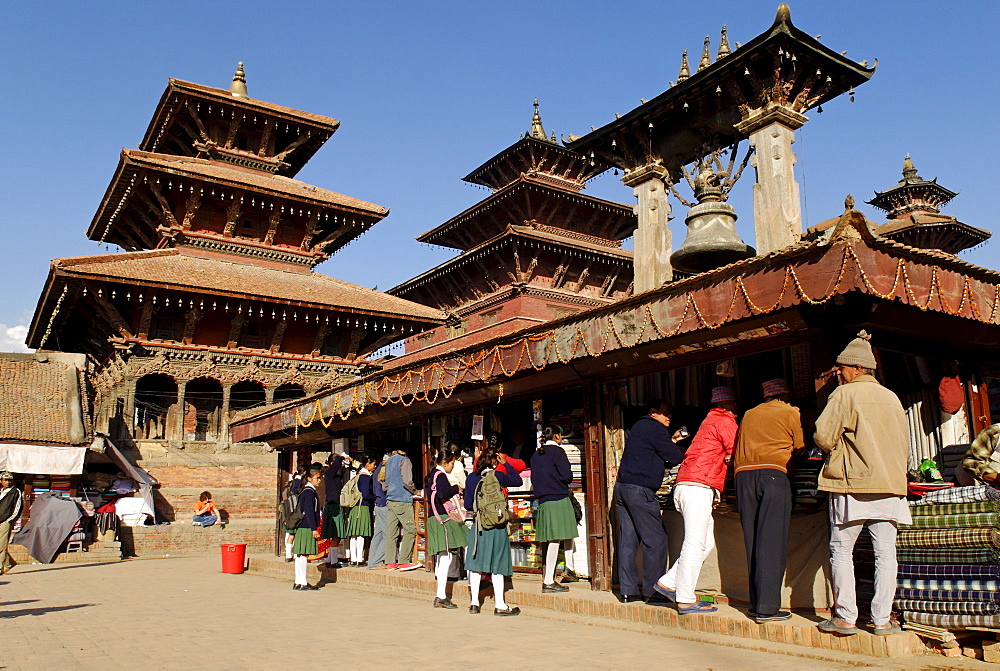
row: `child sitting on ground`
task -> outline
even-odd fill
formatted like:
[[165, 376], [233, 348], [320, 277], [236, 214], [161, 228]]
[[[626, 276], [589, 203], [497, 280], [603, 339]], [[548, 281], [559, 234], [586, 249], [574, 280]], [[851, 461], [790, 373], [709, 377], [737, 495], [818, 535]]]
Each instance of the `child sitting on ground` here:
[[205, 491], [199, 495], [199, 501], [195, 504], [193, 520], [192, 524], [196, 526], [212, 526], [219, 520], [218, 511], [212, 500], [211, 492]]

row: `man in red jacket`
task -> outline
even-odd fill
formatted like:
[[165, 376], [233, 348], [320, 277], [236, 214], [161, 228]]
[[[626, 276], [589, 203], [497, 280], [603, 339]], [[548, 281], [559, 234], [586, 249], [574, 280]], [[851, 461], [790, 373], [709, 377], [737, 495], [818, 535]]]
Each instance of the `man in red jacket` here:
[[729, 387], [721, 386], [713, 388], [711, 398], [712, 408], [698, 430], [681, 464], [673, 492], [674, 505], [684, 518], [684, 540], [680, 554], [671, 569], [658, 580], [655, 589], [661, 594], [677, 602], [680, 614], [713, 612], [718, 609], [710, 603], [697, 600], [695, 590], [704, 560], [715, 546], [713, 508], [720, 499], [735, 442], [738, 426], [735, 414], [737, 407], [734, 391]]

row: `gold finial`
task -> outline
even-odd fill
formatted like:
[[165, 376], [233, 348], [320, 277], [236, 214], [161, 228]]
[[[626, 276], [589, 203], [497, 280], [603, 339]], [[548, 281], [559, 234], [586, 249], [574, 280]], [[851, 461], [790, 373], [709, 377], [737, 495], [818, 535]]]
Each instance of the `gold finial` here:
[[920, 178], [909, 154], [907, 154], [904, 160], [902, 173], [905, 182], [912, 179], [919, 181]]
[[231, 84], [230, 83], [229, 91], [233, 97], [242, 98], [249, 98], [247, 88], [244, 69], [243, 62], [239, 62]]
[[716, 60], [719, 60], [727, 56], [731, 53], [730, 45], [728, 40], [727, 27], [724, 23], [722, 28], [720, 42]]
[[539, 103], [536, 97], [534, 100], [534, 111], [531, 125], [530, 136], [542, 140], [548, 140], [547, 136], [542, 124], [539, 111]]
[[852, 195], [849, 193], [845, 199], [845, 210], [854, 210], [855, 201]]
[[699, 64], [698, 71], [705, 69], [711, 65], [710, 44], [710, 40], [709, 36], [706, 36], [704, 41], [703, 50]]
[[690, 77], [690, 72], [688, 60], [688, 54], [687, 50], [683, 50], [682, 62], [680, 70], [678, 77], [678, 83], [682, 82]]

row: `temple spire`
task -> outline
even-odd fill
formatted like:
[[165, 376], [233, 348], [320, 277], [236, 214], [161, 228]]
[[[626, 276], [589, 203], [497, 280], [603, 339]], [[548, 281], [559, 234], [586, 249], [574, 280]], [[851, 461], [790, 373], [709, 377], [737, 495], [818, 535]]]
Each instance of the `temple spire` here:
[[249, 98], [247, 88], [244, 69], [243, 62], [239, 62], [231, 83], [229, 89], [232, 96], [238, 98]]
[[902, 173], [904, 180], [902, 181], [920, 181], [920, 178], [909, 154], [907, 154], [904, 160]]
[[532, 137], [543, 140], [548, 140], [547, 136], [541, 121], [539, 110], [539, 102], [536, 97], [534, 100], [534, 110], [532, 119], [531, 128], [529, 135]]
[[722, 28], [718, 52], [716, 60], [719, 60], [727, 56], [731, 53], [731, 50], [728, 38], [727, 27], [724, 23]]
[[678, 83], [682, 82], [690, 77], [690, 70], [688, 60], [688, 51], [684, 49], [682, 57], [682, 62], [678, 77]]
[[710, 50], [710, 39], [707, 35], [704, 40], [703, 50], [699, 64], [698, 69], [699, 72], [712, 64]]

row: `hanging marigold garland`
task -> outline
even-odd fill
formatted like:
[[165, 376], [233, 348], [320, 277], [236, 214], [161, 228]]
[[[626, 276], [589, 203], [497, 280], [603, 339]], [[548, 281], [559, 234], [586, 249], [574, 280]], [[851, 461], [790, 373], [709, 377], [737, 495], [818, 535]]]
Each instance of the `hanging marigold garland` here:
[[[933, 266], [926, 300], [919, 300], [914, 292], [905, 261], [898, 258], [891, 288], [884, 294], [877, 289], [865, 271], [851, 242], [846, 242], [836, 281], [828, 292], [818, 297], [807, 294], [793, 265], [786, 266], [780, 291], [773, 304], [761, 306], [751, 298], [742, 277], [736, 277], [733, 295], [725, 315], [715, 323], [704, 317], [693, 290], [686, 293], [683, 311], [671, 329], [666, 329], [657, 322], [649, 305], [642, 306], [642, 324], [624, 335], [611, 315], [607, 316], [600, 346], [593, 348], [579, 325], [572, 337], [569, 354], [564, 356], [560, 353], [555, 329], [523, 336], [516, 341], [497, 345], [469, 356], [446, 362], [435, 362], [353, 387], [350, 391], [333, 393], [329, 419], [325, 419], [320, 399], [316, 399], [311, 416], [305, 420], [299, 406], [295, 410], [295, 433], [300, 428], [309, 428], [316, 420], [328, 429], [336, 418], [345, 420], [355, 413], [362, 414], [370, 402], [382, 406], [398, 404], [408, 407], [419, 401], [432, 405], [440, 398], [449, 398], [460, 383], [487, 382], [499, 375], [508, 378], [520, 371], [526, 358], [529, 367], [537, 372], [554, 363], [567, 363], [576, 357], [582, 347], [585, 356], [599, 356], [607, 352], [612, 341], [622, 348], [633, 348], [654, 333], [656, 338], [665, 339], [677, 335], [693, 315], [698, 327], [713, 330], [733, 320], [733, 314], [741, 300], [753, 316], [777, 311], [790, 289], [804, 304], [821, 305], [837, 294], [846, 275], [849, 262], [853, 264], [863, 285], [869, 293], [883, 300], [901, 298], [923, 311], [930, 309], [935, 299], [943, 312], [953, 316], [959, 316], [966, 306], [977, 321], [995, 324], [1000, 304], [1000, 285], [994, 286], [994, 296], [989, 317], [984, 320], [976, 301], [970, 278], [965, 276], [959, 304], [954, 309], [947, 301], [942, 288], [939, 267]], [[504, 356], [517, 349], [517, 361], [512, 367], [504, 363]], [[535, 359], [531, 345], [544, 343], [541, 356]], [[901, 284], [903, 296], [896, 295]]]

